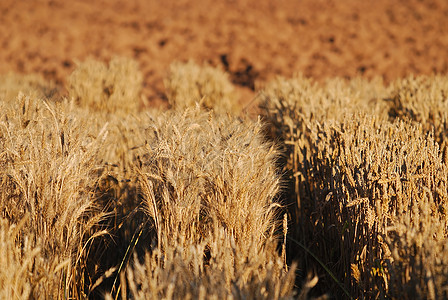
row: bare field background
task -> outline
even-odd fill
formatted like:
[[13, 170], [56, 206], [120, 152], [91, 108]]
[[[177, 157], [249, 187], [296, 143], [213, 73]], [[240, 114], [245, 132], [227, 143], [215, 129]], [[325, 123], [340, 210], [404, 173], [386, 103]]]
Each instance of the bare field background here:
[[0, 294], [2, 298], [38, 299], [127, 298], [139, 299], [216, 298], [236, 299], [343, 298], [439, 299], [448, 297], [447, 211], [448, 207], [446, 134], [448, 78], [439, 75], [402, 78], [387, 85], [379, 78], [348, 80], [337, 78], [318, 83], [300, 74], [287, 78], [278, 77], [260, 88], [256, 97], [262, 113], [258, 119], [250, 118], [238, 102], [227, 73], [211, 66], [177, 62], [172, 65], [165, 80], [169, 109], [142, 110], [142, 75], [135, 60], [116, 57], [107, 64], [90, 59], [79, 63], [63, 87], [34, 75], [4, 74], [0, 80], [0, 258], [4, 267], [0, 273]]
[[448, 2], [444, 0], [383, 0], [369, 1], [347, 0], [342, 1], [328, 0], [238, 0], [174, 0], [156, 1], [134, 0], [103, 0], [91, 1], [37, 0], [29, 1], [1, 0], [0, 8], [0, 74], [13, 71], [23, 74], [37, 73], [66, 87], [67, 79], [76, 67], [76, 60], [84, 61], [90, 56], [101, 62], [109, 61], [115, 55], [130, 57], [138, 61], [143, 75], [143, 95], [148, 106], [166, 105], [164, 82], [171, 63], [176, 60], [186, 61], [190, 59], [224, 69], [235, 86], [239, 101], [245, 105], [256, 93], [256, 82], [266, 83], [279, 75], [290, 78], [297, 71], [318, 80], [337, 77], [352, 78], [359, 76], [370, 78], [380, 75], [388, 82], [412, 73], [429, 75], [434, 72], [446, 74], [448, 70], [446, 51], [448, 47]]

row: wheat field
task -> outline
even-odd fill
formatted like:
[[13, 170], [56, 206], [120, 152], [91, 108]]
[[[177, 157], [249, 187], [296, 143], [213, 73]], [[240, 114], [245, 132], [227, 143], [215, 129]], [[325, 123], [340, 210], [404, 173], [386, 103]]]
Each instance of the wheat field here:
[[141, 92], [143, 77], [135, 60], [117, 57], [106, 63], [89, 59], [79, 63], [63, 87], [34, 75], [9, 74], [0, 76], [0, 261], [0, 299], [13, 299], [345, 299], [439, 299], [448, 297], [448, 254], [447, 233], [448, 187], [447, 144], [448, 78], [441, 75], [401, 78], [387, 85], [380, 79], [333, 79], [318, 83], [299, 74], [291, 78], [279, 78], [259, 87], [257, 99], [261, 113], [256, 120], [245, 115], [227, 74], [210, 66], [175, 61], [167, 72], [165, 84], [170, 109], [145, 109]]

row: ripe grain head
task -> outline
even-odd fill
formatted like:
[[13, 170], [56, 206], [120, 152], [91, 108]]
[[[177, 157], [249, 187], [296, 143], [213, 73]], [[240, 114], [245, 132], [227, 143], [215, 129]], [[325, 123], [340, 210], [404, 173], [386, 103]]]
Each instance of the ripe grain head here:
[[221, 113], [231, 113], [236, 114], [241, 110], [234, 87], [229, 79], [228, 74], [216, 68], [209, 66], [201, 66], [191, 61], [186, 63], [176, 62], [170, 65], [169, 72], [164, 82], [167, 96], [170, 103], [173, 108], [179, 108], [183, 109], [187, 107], [194, 107], [198, 102], [202, 108], [211, 109]]
[[94, 110], [113, 112], [121, 110], [129, 112], [136, 111], [141, 105], [141, 94], [143, 78], [136, 61], [122, 57], [115, 57], [107, 64], [91, 59], [78, 63], [77, 67], [68, 78], [68, 87], [69, 97], [74, 99], [80, 106], [89, 107]]

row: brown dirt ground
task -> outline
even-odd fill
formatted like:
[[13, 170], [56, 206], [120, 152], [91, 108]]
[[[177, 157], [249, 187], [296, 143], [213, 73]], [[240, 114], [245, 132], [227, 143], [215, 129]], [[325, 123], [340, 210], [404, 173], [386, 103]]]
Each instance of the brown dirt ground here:
[[378, 75], [383, 76], [386, 81], [411, 74], [448, 73], [448, 1], [386, 0], [365, 1], [353, 0], [272, 0], [268, 1], [250, 0], [189, 0], [148, 1], [144, 0], [78, 0], [68, 1], [30, 0], [24, 1], [0, 0], [0, 74], [12, 71], [23, 73], [39, 73], [62, 84], [69, 73], [74, 69], [76, 60], [82, 60], [89, 56], [106, 61], [115, 55], [132, 57], [138, 60], [144, 75], [144, 93], [151, 105], [163, 104], [163, 79], [172, 61], [192, 59], [199, 63], [209, 63], [227, 70], [240, 91], [242, 101], [250, 101], [254, 94], [254, 86], [271, 79], [276, 75], [290, 76], [296, 72], [318, 79], [339, 76], [350, 78], [359, 75], [370, 77]]

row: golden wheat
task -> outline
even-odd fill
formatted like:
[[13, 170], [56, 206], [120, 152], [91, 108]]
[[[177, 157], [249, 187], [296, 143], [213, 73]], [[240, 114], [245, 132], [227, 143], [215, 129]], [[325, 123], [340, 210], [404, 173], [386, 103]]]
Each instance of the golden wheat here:
[[102, 62], [91, 59], [81, 62], [68, 78], [68, 87], [69, 97], [74, 99], [80, 106], [89, 107], [94, 110], [114, 112], [118, 110], [122, 110], [130, 112], [135, 111], [141, 106], [141, 93], [143, 78], [136, 61], [127, 58], [119, 57], [115, 57], [110, 61], [108, 65]]
[[[353, 297], [375, 298], [380, 297], [425, 297], [428, 293], [437, 298], [445, 296], [446, 276], [441, 259], [446, 240], [447, 170], [437, 143], [444, 134], [443, 122], [436, 125], [417, 114], [411, 114], [406, 122], [397, 121], [389, 123], [397, 117], [402, 118], [413, 111], [402, 107], [414, 105], [403, 98], [402, 94], [410, 95], [407, 90], [410, 85], [420, 94], [414, 99], [421, 106], [425, 105], [423, 99], [431, 99], [433, 106], [430, 115], [443, 116], [443, 109], [440, 103], [447, 80], [443, 77], [419, 79], [427, 85], [405, 80], [389, 87], [384, 87], [361, 81], [346, 83], [339, 81], [318, 85], [303, 77], [287, 80], [279, 79], [266, 87], [264, 105], [267, 117], [273, 126], [273, 136], [283, 140], [286, 154], [285, 173], [291, 181], [291, 201], [295, 202], [295, 209], [290, 210], [296, 217], [296, 236], [331, 269]], [[412, 260], [413, 256], [424, 254], [426, 259]], [[426, 240], [428, 246], [423, 248], [421, 238]], [[431, 132], [435, 129], [437, 133], [437, 140]], [[416, 252], [411, 249], [421, 249]]]
[[[0, 274], [0, 297], [21, 299], [96, 298], [174, 299], [181, 298], [215, 299], [230, 298], [272, 299], [299, 297], [303, 299], [328, 292], [337, 297], [376, 298], [419, 298], [438, 299], [447, 297], [447, 229], [448, 171], [446, 163], [446, 102], [448, 79], [443, 76], [409, 77], [386, 86], [379, 78], [369, 81], [357, 78], [351, 80], [333, 79], [319, 84], [300, 75], [290, 79], [279, 78], [266, 85], [260, 93], [267, 123], [231, 116], [239, 111], [233, 86], [224, 72], [190, 63], [173, 63], [165, 82], [168, 98], [174, 110], [140, 112], [142, 76], [135, 61], [116, 57], [107, 64], [91, 60], [79, 64], [67, 81], [68, 99], [62, 98], [61, 87], [34, 76], [5, 75], [0, 78], [0, 257], [3, 268]], [[276, 141], [276, 146], [264, 138], [265, 132]], [[319, 277], [306, 276], [315, 271]]]
[[211, 109], [221, 113], [231, 113], [236, 114], [241, 110], [234, 87], [230, 81], [228, 74], [216, 68], [209, 66], [201, 66], [191, 61], [186, 63], [176, 62], [170, 65], [169, 71], [164, 83], [168, 100], [173, 108], [182, 109], [189, 107], [194, 107], [198, 102], [200, 106], [210, 110]]

